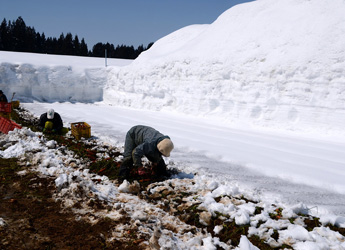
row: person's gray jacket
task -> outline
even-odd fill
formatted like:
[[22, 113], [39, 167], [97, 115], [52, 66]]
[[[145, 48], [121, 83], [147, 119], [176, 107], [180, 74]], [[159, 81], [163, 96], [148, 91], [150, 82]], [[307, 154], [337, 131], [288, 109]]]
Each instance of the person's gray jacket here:
[[150, 162], [157, 163], [162, 159], [161, 154], [157, 148], [157, 144], [162, 140], [166, 138], [170, 139], [170, 137], [162, 134], [158, 131], [149, 126], [138, 125], [133, 127], [127, 132], [125, 144], [124, 157], [128, 157], [132, 156], [134, 166], [141, 166], [141, 157], [146, 156]]

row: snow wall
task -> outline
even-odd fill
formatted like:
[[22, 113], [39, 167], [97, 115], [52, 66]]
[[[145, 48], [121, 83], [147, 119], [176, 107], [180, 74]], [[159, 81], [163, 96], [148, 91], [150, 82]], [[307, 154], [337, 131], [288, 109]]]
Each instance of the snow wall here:
[[344, 134], [345, 110], [345, 22], [345, 0], [258, 0], [253, 2], [237, 5], [224, 12], [215, 22], [209, 25], [194, 25], [183, 28], [159, 40], [147, 51], [141, 54], [131, 65], [112, 72], [104, 93], [104, 101], [118, 105], [126, 105], [135, 108], [143, 107], [156, 110], [172, 110], [191, 114], [218, 117], [240, 125], [283, 128], [291, 130], [321, 130]]
[[[103, 87], [106, 81], [106, 74], [104, 74], [104, 69], [96, 69], [74, 70], [66, 61], [66, 65], [56, 66], [40, 66], [26, 63], [22, 64], [0, 63], [0, 88], [6, 93], [11, 93], [15, 92], [15, 99], [28, 102], [35, 100], [46, 102], [59, 102], [63, 101], [76, 102], [91, 102], [103, 100]], [[7, 96], [9, 100], [12, 96]]]
[[126, 66], [114, 67], [82, 68], [67, 60], [61, 66], [41, 65], [26, 63], [16, 64], [3, 62], [0, 66], [0, 87], [6, 92], [14, 92], [23, 99], [45, 101], [57, 101], [90, 102], [103, 101], [109, 104], [134, 108], [180, 112], [194, 115], [218, 118], [243, 126], [254, 126], [294, 130], [319, 130], [345, 135], [345, 35], [345, 0], [258, 0], [253, 2], [237, 5], [226, 11], [212, 24], [187, 26], [159, 40], [147, 51], [143, 53], [132, 63]]

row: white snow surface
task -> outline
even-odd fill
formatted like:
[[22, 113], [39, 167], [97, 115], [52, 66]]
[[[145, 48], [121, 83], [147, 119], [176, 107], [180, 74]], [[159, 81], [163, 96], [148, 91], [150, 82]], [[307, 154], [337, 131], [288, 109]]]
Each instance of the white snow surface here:
[[[84, 121], [92, 126], [92, 135], [118, 146], [123, 145], [125, 134], [131, 126], [139, 124], [149, 125], [170, 136], [176, 147], [168, 160], [191, 173], [197, 172], [218, 182], [225, 181], [257, 195], [265, 201], [293, 205], [303, 203], [315, 214], [322, 216], [322, 220], [344, 225], [345, 205], [345, 48], [345, 0], [258, 0], [230, 8], [211, 24], [193, 25], [180, 29], [157, 41], [148, 51], [144, 52], [134, 61], [109, 59], [105, 68], [105, 59], [6, 52], [0, 51], [0, 87], [10, 99], [14, 91], [21, 104], [38, 116], [49, 108], [53, 108], [61, 115], [67, 127], [71, 122]], [[237, 220], [245, 222], [247, 217], [245, 212], [238, 214]], [[62, 176], [58, 181], [63, 184], [66, 176]], [[246, 239], [241, 239], [241, 245], [246, 245]], [[306, 244], [299, 249], [309, 249]], [[286, 236], [291, 236], [288, 228]]]

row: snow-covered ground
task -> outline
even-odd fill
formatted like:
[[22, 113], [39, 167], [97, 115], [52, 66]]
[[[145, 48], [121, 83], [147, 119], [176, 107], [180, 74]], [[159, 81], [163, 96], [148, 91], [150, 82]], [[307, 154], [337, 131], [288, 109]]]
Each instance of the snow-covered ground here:
[[341, 0], [259, 0], [236, 6], [225, 12], [212, 24], [188, 26], [161, 39], [134, 61], [108, 59], [106, 68], [104, 59], [43, 55], [24, 53], [0, 52], [0, 87], [9, 98], [16, 91], [15, 98], [37, 116], [52, 107], [61, 114], [65, 123], [84, 121], [92, 125], [92, 134], [114, 145], [123, 145], [125, 134], [130, 127], [137, 124], [149, 125], [170, 136], [176, 147], [168, 160], [187, 172], [197, 172], [216, 181], [224, 181], [256, 195], [266, 201], [294, 205], [302, 202], [320, 217], [329, 214], [345, 217], [345, 141], [345, 52], [344, 48], [345, 18], [345, 2]]
[[92, 134], [117, 146], [123, 146], [126, 132], [132, 126], [136, 124], [145, 124], [156, 128], [163, 133], [168, 134], [173, 140], [175, 145], [174, 154], [168, 159], [176, 164], [188, 167], [190, 172], [204, 172], [217, 175], [212, 177], [219, 180], [224, 178], [233, 183], [240, 183], [251, 189], [257, 189], [264, 196], [273, 202], [282, 199], [290, 204], [302, 202], [323, 214], [325, 208], [340, 215], [345, 215], [344, 176], [343, 172], [345, 145], [341, 142], [328, 141], [324, 139], [304, 137], [300, 134], [296, 135], [276, 132], [235, 129], [206, 119], [173, 113], [131, 109], [105, 105], [101, 103], [92, 104], [48, 103], [27, 103], [23, 105], [38, 116], [50, 108], [55, 108], [62, 116], [67, 125], [72, 122], [84, 121], [90, 124], [92, 128]]
[[[63, 208], [71, 208], [77, 220], [84, 220], [94, 224], [103, 218], [117, 222], [111, 230], [111, 238], [107, 237], [105, 241], [126, 240], [128, 236], [128, 231], [135, 231], [137, 236], [146, 240], [140, 242], [140, 246], [150, 250], [157, 249], [196, 249], [211, 250], [215, 249], [258, 250], [248, 239], [254, 236], [260, 237], [266, 244], [273, 248], [289, 245], [296, 249], [306, 250], [327, 249], [344, 249], [345, 237], [339, 233], [330, 229], [329, 224], [339, 227], [344, 227], [345, 218], [329, 214], [320, 216], [320, 225], [314, 226], [307, 231], [305, 219], [316, 212], [302, 204], [288, 205], [278, 202], [273, 204], [260, 200], [260, 196], [256, 191], [243, 189], [225, 179], [216, 175], [212, 178], [201, 171], [195, 174], [180, 173], [165, 181], [150, 184], [139, 199], [139, 183], [135, 181], [130, 183], [125, 180], [121, 185], [107, 178], [90, 172], [85, 166], [86, 162], [64, 147], [51, 140], [47, 140], [40, 131], [35, 133], [26, 128], [9, 132], [7, 135], [0, 135], [4, 149], [0, 152], [2, 157], [17, 157], [25, 167], [17, 174], [26, 175], [31, 171], [36, 171], [46, 176], [55, 177], [56, 192], [53, 197], [62, 203]], [[176, 212], [187, 209], [193, 206], [197, 206], [200, 224], [205, 226], [210, 225], [211, 218], [218, 217], [224, 224], [216, 225], [212, 230], [214, 235], [209, 231], [199, 230], [180, 219]], [[228, 227], [241, 227], [248, 224], [248, 233], [244, 233], [244, 228], [238, 243], [222, 241], [216, 236]], [[84, 142], [98, 148], [103, 147], [102, 141], [92, 139]], [[106, 207], [96, 209], [91, 205], [95, 202], [105, 202]], [[0, 229], [7, 226], [9, 222], [0, 217]], [[174, 167], [187, 171], [191, 168], [176, 164]], [[102, 152], [99, 156], [107, 158], [109, 151]], [[181, 203], [176, 202], [182, 193], [183, 198]], [[234, 226], [228, 226], [230, 222], [235, 222]], [[123, 221], [124, 217], [130, 218], [129, 221]], [[169, 206], [168, 212], [162, 208]], [[121, 160], [116, 156], [115, 161]]]

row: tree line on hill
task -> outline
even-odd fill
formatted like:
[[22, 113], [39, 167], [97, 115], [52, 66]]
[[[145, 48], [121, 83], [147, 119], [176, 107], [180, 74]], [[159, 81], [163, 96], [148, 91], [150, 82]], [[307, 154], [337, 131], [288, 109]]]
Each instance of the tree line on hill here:
[[113, 44], [105, 43], [107, 44], [99, 43], [93, 46], [92, 50], [88, 50], [88, 47], [83, 37], [80, 41], [77, 35], [74, 36], [70, 33], [64, 34], [62, 33], [59, 38], [50, 37], [46, 38], [44, 33], [36, 32], [34, 28], [26, 25], [21, 16], [15, 21], [8, 21], [4, 18], [0, 26], [0, 50], [6, 51], [27, 52], [64, 55], [86, 56], [97, 57], [104, 57], [106, 52], [108, 58], [135, 59], [142, 52], [150, 48], [154, 43], [150, 43], [147, 47], [141, 45], [136, 49], [132, 46], [120, 45], [114, 46]]

